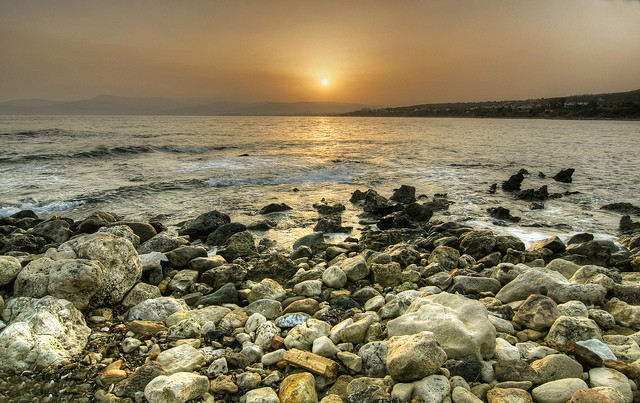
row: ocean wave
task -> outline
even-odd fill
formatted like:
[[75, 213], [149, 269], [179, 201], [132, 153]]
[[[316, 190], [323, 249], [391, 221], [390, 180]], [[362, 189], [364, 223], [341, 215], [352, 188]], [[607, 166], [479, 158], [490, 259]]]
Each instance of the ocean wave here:
[[44, 215], [62, 211], [70, 210], [88, 203], [84, 200], [62, 201], [58, 201], [46, 203], [39, 203], [32, 200], [23, 202], [20, 206], [8, 205], [0, 206], [0, 217], [5, 217], [10, 216], [24, 210], [31, 210], [40, 215]]
[[109, 157], [114, 157], [124, 155], [130, 155], [150, 153], [155, 151], [154, 147], [146, 146], [123, 146], [121, 147], [115, 147], [111, 148], [107, 147], [99, 147], [91, 150], [68, 154], [53, 154], [55, 153], [25, 155], [14, 157], [6, 157], [0, 159], [0, 163], [17, 163], [39, 161], [47, 161], [63, 159], [89, 159]]
[[336, 168], [320, 168], [316, 169], [310, 169], [303, 172], [283, 172], [277, 175], [245, 178], [236, 178], [232, 177], [226, 178], [212, 178], [202, 181], [206, 186], [215, 187], [223, 187], [253, 185], [269, 185], [331, 183], [350, 184], [356, 180], [361, 178], [363, 174], [348, 171], [344, 169]]
[[205, 153], [209, 151], [218, 151], [230, 149], [237, 149], [237, 146], [194, 146], [182, 145], [184, 146], [176, 145], [170, 145], [168, 146], [164, 146], [160, 148], [162, 151], [175, 153], [186, 154], [201, 154]]
[[48, 128], [50, 129], [28, 130], [24, 131], [4, 132], [0, 133], [0, 136], [30, 137], [47, 136], [47, 137], [56, 136], [65, 136], [72, 135], [72, 133], [68, 131], [62, 129], [54, 128]]

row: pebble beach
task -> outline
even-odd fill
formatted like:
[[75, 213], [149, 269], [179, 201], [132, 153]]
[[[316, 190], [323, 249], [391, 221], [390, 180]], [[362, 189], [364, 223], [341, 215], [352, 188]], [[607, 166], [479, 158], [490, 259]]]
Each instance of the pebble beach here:
[[[79, 221], [58, 215], [42, 218], [27, 210], [0, 219], [0, 400], [8, 402], [281, 402], [368, 403], [379, 402], [633, 402], [639, 400], [640, 358], [640, 207], [619, 204], [620, 228], [614, 240], [601, 240], [586, 232], [562, 239], [556, 236], [527, 245], [518, 237], [450, 220], [437, 213], [448, 208], [446, 196], [416, 197], [416, 188], [403, 184], [391, 194], [355, 190], [349, 202], [361, 209], [362, 228], [352, 237], [352, 228], [343, 226], [344, 204], [320, 201], [312, 206], [318, 213], [314, 232], [284, 246], [268, 240], [274, 216], [288, 214], [292, 207], [267, 201], [251, 222], [232, 222], [229, 212], [210, 210], [172, 227], [156, 221], [130, 220], [114, 212], [98, 211]], [[501, 220], [512, 220], [508, 210], [495, 209]], [[336, 241], [329, 234], [347, 234]]]

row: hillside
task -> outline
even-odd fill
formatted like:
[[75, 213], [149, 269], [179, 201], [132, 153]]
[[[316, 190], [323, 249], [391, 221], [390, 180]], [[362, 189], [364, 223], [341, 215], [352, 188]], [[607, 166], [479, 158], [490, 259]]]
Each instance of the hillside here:
[[631, 92], [581, 95], [553, 98], [547, 98], [511, 101], [480, 102], [458, 103], [424, 104], [399, 107], [381, 108], [376, 109], [366, 108], [346, 114], [346, 116], [428, 117], [476, 117], [499, 118], [553, 118], [576, 119], [640, 119], [640, 90], [630, 91]]

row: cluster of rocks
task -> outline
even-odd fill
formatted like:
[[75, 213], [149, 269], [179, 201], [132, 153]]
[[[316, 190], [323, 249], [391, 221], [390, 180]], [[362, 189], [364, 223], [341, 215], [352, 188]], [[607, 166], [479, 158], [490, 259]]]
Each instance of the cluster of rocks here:
[[[321, 231], [302, 237], [287, 251], [270, 248], [268, 242], [257, 242], [249, 227], [231, 221], [228, 215], [213, 210], [182, 224], [176, 233], [157, 223], [125, 221], [113, 214], [99, 212], [80, 222], [58, 217], [43, 220], [28, 211], [2, 220], [0, 266], [0, 304], [3, 311], [0, 335], [0, 399], [6, 401], [190, 402], [484, 402], [631, 402], [638, 397], [640, 371], [640, 230], [621, 234], [618, 243], [594, 239], [592, 234], [577, 234], [564, 241], [555, 236], [527, 247], [519, 238], [461, 224], [432, 220], [433, 211], [447, 206], [444, 196], [418, 204], [414, 188], [403, 185], [388, 199], [371, 190], [353, 193], [352, 202], [362, 204], [365, 220], [377, 224], [376, 228], [336, 243], [326, 243]], [[339, 218], [344, 206], [318, 203], [319, 229], [329, 233], [342, 228]], [[277, 206], [262, 213], [284, 211]], [[210, 245], [220, 247], [212, 255]]]
[[[548, 190], [548, 185], [544, 185], [537, 189], [521, 189], [522, 183], [529, 172], [524, 168], [519, 170], [516, 174], [510, 176], [508, 180], [504, 181], [501, 185], [502, 190], [509, 192], [513, 192], [518, 199], [535, 202], [540, 202], [552, 198], [560, 198], [564, 195], [561, 193], [554, 193], [550, 194]], [[553, 178], [555, 181], [563, 183], [572, 183], [572, 176], [575, 171], [576, 170], [572, 168], [560, 170]], [[490, 189], [490, 193], [495, 193], [498, 184], [493, 184]], [[547, 178], [545, 174], [540, 172], [537, 177], [541, 179]], [[535, 203], [534, 207], [539, 209], [539, 203]]]

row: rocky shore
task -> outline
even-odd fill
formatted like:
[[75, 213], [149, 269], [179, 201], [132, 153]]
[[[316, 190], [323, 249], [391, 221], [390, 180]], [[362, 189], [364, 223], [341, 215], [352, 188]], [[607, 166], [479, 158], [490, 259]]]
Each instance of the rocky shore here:
[[291, 248], [283, 249], [269, 241], [270, 214], [286, 214], [290, 207], [280, 203], [264, 206], [261, 220], [249, 223], [234, 223], [226, 213], [212, 210], [170, 229], [161, 223], [127, 220], [112, 213], [96, 212], [80, 222], [58, 216], [44, 220], [27, 210], [0, 220], [0, 400], [6, 402], [322, 402], [326, 403], [399, 402], [631, 402], [639, 400], [640, 359], [640, 226], [631, 215], [622, 217], [618, 242], [598, 240], [590, 233], [578, 233], [565, 240], [554, 236], [527, 247], [516, 237], [432, 218], [434, 212], [448, 207], [445, 195], [418, 202], [414, 187], [402, 185], [389, 199], [372, 190], [354, 192], [350, 202], [363, 206], [362, 222], [374, 224], [359, 236], [330, 244], [324, 233], [351, 232], [341, 224], [342, 204], [314, 204], [319, 216], [314, 232], [297, 240]]

